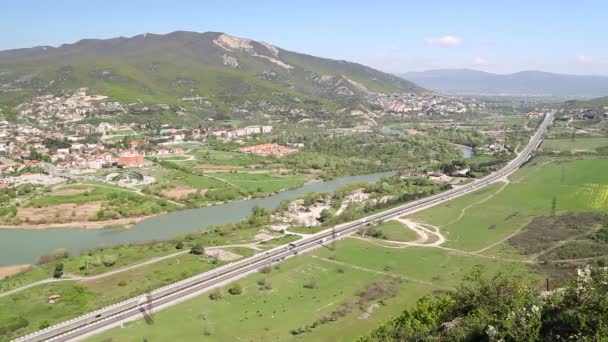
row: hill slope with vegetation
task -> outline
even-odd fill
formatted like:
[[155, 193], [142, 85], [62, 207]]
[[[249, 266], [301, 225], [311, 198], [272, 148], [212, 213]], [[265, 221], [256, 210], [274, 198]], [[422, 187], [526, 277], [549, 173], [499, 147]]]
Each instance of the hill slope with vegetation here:
[[179, 31], [163, 35], [143, 34], [129, 38], [87, 39], [57, 47], [46, 47], [0, 51], [0, 103], [15, 106], [36, 94], [59, 93], [67, 89], [87, 87], [94, 92], [109, 96], [113, 100], [129, 104], [130, 113], [153, 113], [177, 116], [186, 111], [202, 118], [233, 118], [259, 112], [290, 117], [299, 120], [312, 116], [324, 118], [342, 108], [357, 108], [367, 104], [366, 97], [376, 93], [424, 92], [422, 88], [400, 78], [356, 63], [321, 58], [285, 50], [269, 44], [216, 32], [202, 33]]
[[540, 293], [524, 279], [517, 279], [507, 272], [490, 277], [485, 275], [479, 270], [470, 274], [458, 288], [439, 294], [426, 296], [420, 299], [414, 307], [406, 310], [396, 318], [384, 324], [368, 336], [360, 339], [360, 342], [383, 341], [603, 341], [608, 335], [608, 326], [604, 320], [608, 313], [608, 300], [605, 294], [608, 289], [608, 269], [604, 267], [594, 269], [588, 268], [579, 269], [577, 279], [568, 285], [550, 292]]

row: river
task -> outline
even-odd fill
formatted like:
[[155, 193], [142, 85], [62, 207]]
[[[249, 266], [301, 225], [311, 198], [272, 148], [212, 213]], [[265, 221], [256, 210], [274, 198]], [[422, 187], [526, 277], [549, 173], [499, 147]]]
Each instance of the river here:
[[63, 248], [73, 253], [97, 247], [126, 243], [165, 239], [181, 234], [203, 229], [220, 224], [237, 222], [248, 216], [254, 206], [259, 206], [269, 209], [275, 209], [282, 200], [292, 200], [310, 192], [332, 192], [345, 185], [362, 182], [373, 182], [384, 176], [393, 174], [393, 172], [384, 172], [364, 175], [344, 177], [329, 181], [321, 181], [308, 183], [299, 188], [284, 191], [274, 195], [263, 198], [237, 201], [223, 204], [179, 211], [158, 215], [140, 222], [130, 229], [118, 228], [93, 229], [67, 228], [56, 228], [40, 230], [14, 229], [0, 229], [0, 266], [33, 263], [38, 256]]

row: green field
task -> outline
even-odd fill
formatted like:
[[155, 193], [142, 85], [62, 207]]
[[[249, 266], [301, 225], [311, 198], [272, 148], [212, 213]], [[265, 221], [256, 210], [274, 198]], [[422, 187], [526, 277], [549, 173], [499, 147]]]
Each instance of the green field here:
[[78, 204], [105, 200], [109, 194], [119, 194], [125, 192], [110, 185], [101, 187], [93, 185], [79, 184], [81, 185], [73, 185], [61, 187], [62, 190], [67, 189], [82, 190], [83, 192], [79, 194], [57, 195], [50, 195], [46, 194], [37, 198], [31, 200], [28, 204], [31, 206], [48, 206], [69, 203], [73, 203]]
[[477, 251], [502, 240], [514, 233], [534, 216], [549, 215], [553, 213], [553, 203], [555, 198], [555, 212], [578, 211], [599, 211], [606, 212], [608, 208], [608, 175], [605, 171], [608, 166], [608, 159], [600, 159], [565, 161], [552, 161], [544, 159], [537, 159], [509, 177], [510, 183], [506, 186], [495, 184], [457, 201], [451, 201], [410, 216], [414, 219], [440, 227], [448, 239], [446, 246], [471, 251]]
[[164, 170], [156, 175], [157, 183], [148, 186], [143, 190], [147, 193], [152, 193], [158, 196], [164, 196], [163, 190], [168, 190], [179, 186], [183, 186], [200, 191], [184, 196], [186, 200], [177, 199], [195, 206], [238, 199], [249, 196], [260, 197], [284, 190], [299, 187], [303, 185], [313, 177], [306, 175], [298, 175], [268, 171], [269, 172], [256, 173], [252, 170], [225, 170], [210, 172], [206, 172], [199, 168], [205, 165], [193, 164], [189, 161], [179, 165], [184, 168]]
[[[10, 296], [0, 298], [0, 321], [5, 322], [9, 321], [15, 317], [25, 317], [30, 325], [12, 335], [0, 335], [0, 341], [5, 341], [27, 332], [34, 331], [49, 324], [53, 324], [128, 298], [210, 269], [223, 263], [213, 264], [193, 255], [185, 254], [181, 256], [102, 278], [82, 281], [69, 281], [54, 283], [38, 286], [18, 292]], [[55, 304], [48, 303], [47, 297], [54, 294], [62, 296]]]
[[541, 151], [546, 152], [574, 152], [572, 153], [581, 152], [595, 152], [597, 148], [608, 147], [608, 138], [602, 137], [589, 137], [585, 138], [581, 137], [576, 137], [573, 141], [571, 138], [555, 139], [548, 139], [544, 140], [541, 146]]
[[255, 156], [255, 155], [237, 152], [216, 150], [204, 148], [193, 149], [190, 154], [194, 156], [199, 163], [207, 164], [237, 166], [248, 166], [261, 163], [264, 159], [263, 157]]
[[[0, 280], [0, 291], [2, 292], [26, 285], [36, 281], [51, 278], [56, 264], [60, 263], [64, 265], [64, 278], [78, 276], [89, 277], [81, 280], [68, 280], [56, 283], [42, 284], [18, 292], [6, 297], [0, 297], [0, 321], [5, 322], [18, 317], [26, 317], [29, 325], [5, 336], [0, 333], [0, 341], [36, 330], [47, 323], [52, 324], [127, 298], [144, 293], [150, 289], [159, 287], [226, 263], [221, 261], [216, 262], [209, 258], [186, 253], [193, 245], [201, 245], [207, 247], [222, 245], [249, 244], [255, 241], [254, 236], [259, 232], [259, 228], [246, 228], [235, 230], [209, 230], [198, 233], [193, 233], [174, 239], [185, 243], [182, 250], [175, 249], [175, 242], [155, 242], [133, 246], [119, 246], [95, 249], [80, 255], [57, 259], [46, 264], [34, 266], [29, 270]], [[157, 257], [172, 254], [181, 251], [185, 252], [156, 262], [110, 275], [96, 276]], [[224, 247], [228, 251], [245, 257], [253, 255], [254, 250], [248, 247]], [[46, 302], [45, 296], [59, 294], [63, 298], [53, 305]], [[106, 265], [109, 255], [114, 262], [112, 265]]]
[[[337, 253], [323, 248], [280, 264], [280, 268], [267, 274], [257, 273], [236, 282], [244, 288], [244, 293], [240, 295], [227, 294], [228, 285], [222, 289], [223, 299], [211, 300], [206, 294], [155, 314], [155, 324], [151, 326], [142, 321], [137, 321], [94, 337], [91, 341], [130, 341], [143, 339], [193, 341], [203, 339], [217, 341], [239, 340], [245, 338], [249, 341], [282, 341], [295, 340], [318, 341], [351, 341], [401, 311], [403, 307], [411, 305], [421, 296], [431, 290], [450, 287], [456, 284], [464, 274], [478, 265], [483, 265], [490, 273], [503, 266], [501, 262], [422, 248], [414, 249], [388, 249], [354, 239], [347, 239], [337, 243]], [[291, 330], [310, 324], [338, 309], [342, 304], [352, 302], [360, 292], [373, 282], [390, 282], [392, 278], [397, 280], [397, 296], [368, 302], [362, 308], [357, 306], [336, 321], [320, 324], [309, 332], [297, 336], [291, 335]], [[271, 290], [261, 290], [258, 284], [262, 279], [268, 282], [273, 286]], [[374, 303], [378, 305], [367, 318], [362, 318], [364, 311]], [[313, 281], [317, 285], [313, 288], [303, 287]]]
[[[282, 341], [300, 339], [316, 341], [337, 340], [349, 341], [366, 333], [402, 310], [430, 291], [449, 288], [460, 282], [465, 274], [480, 265], [492, 272], [510, 265], [519, 268], [518, 272], [545, 277], [548, 268], [526, 267], [522, 262], [536, 254], [534, 239], [542, 238], [543, 231], [534, 231], [531, 222], [547, 231], [568, 232], [568, 224], [558, 225], [569, 213], [608, 212], [608, 174], [604, 171], [608, 166], [607, 159], [567, 160], [537, 158], [509, 177], [509, 183], [497, 183], [457, 199], [414, 214], [408, 218], [438, 227], [448, 240], [440, 247], [415, 247], [356, 236], [339, 241], [335, 251], [325, 247], [281, 263], [269, 273], [256, 273], [236, 282], [245, 290], [241, 295], [228, 294], [229, 284], [221, 289], [222, 298], [213, 300], [206, 294], [155, 314], [155, 323], [152, 327], [140, 320], [91, 338], [95, 341], [128, 341], [149, 338], [163, 340], [172, 339], [189, 341], [203, 339], [222, 341], [243, 338], [253, 341]], [[33, 311], [45, 307], [58, 310], [57, 320], [64, 319], [99, 305], [145, 291], [145, 286], [154, 287], [213, 266], [185, 254], [184, 260], [177, 263], [175, 258], [141, 268], [131, 273], [76, 283], [62, 283], [40, 286], [0, 300], [0, 307], [19, 306], [17, 312], [0, 310], [0, 319], [22, 315], [30, 321], [29, 332], [48, 319], [48, 312]], [[598, 245], [591, 235], [578, 235], [597, 228], [599, 217], [563, 236], [572, 244], [556, 240], [539, 241], [536, 247], [553, 248], [542, 260], [587, 256], [581, 249], [587, 248], [597, 250]], [[383, 233], [388, 240], [411, 241], [418, 237], [397, 221], [388, 221], [374, 227]], [[361, 302], [363, 295], [375, 281], [387, 287], [395, 286], [398, 293]], [[67, 298], [57, 305], [42, 304], [44, 296], [59, 291]], [[260, 245], [264, 249], [297, 238], [285, 236]], [[214, 241], [208, 238], [205, 245], [227, 243], [219, 231]], [[231, 234], [252, 236], [258, 229], [251, 229], [250, 233], [238, 231]], [[569, 221], [582, 223], [584, 216], [570, 216]], [[521, 237], [523, 245], [512, 243], [513, 236]], [[41, 278], [40, 269], [31, 273], [32, 278]], [[65, 264], [72, 270], [77, 263], [73, 261]], [[238, 254], [249, 255], [242, 250], [233, 250]], [[332, 320], [322, 319], [332, 315]]]
[[411, 241], [415, 240], [419, 237], [415, 232], [399, 222], [390, 220], [392, 221], [386, 221], [374, 227], [378, 231], [382, 232], [386, 240], [401, 241]]
[[[519, 268], [518, 272], [536, 274], [543, 271], [522, 265], [523, 256], [517, 254], [517, 249], [502, 242], [525, 226], [534, 217], [552, 214], [552, 202], [555, 197], [555, 213], [597, 210], [605, 212], [608, 208], [608, 174], [602, 171], [608, 167], [608, 160], [591, 160], [557, 161], [538, 158], [511, 176], [509, 185], [498, 183], [466, 196], [415, 214], [411, 218], [439, 227], [448, 240], [443, 246], [451, 250], [433, 248], [383, 245], [376, 240], [362, 241], [358, 238], [348, 238], [337, 243], [337, 252], [323, 248], [283, 263], [269, 275], [256, 274], [238, 282], [246, 288], [244, 294], [236, 296], [225, 294], [222, 299], [214, 301], [204, 295], [156, 314], [157, 322], [153, 327], [140, 320], [96, 337], [92, 341], [126, 341], [146, 338], [175, 339], [190, 341], [205, 338], [218, 341], [239, 339], [245, 336], [252, 341], [305, 339], [314, 341], [337, 340], [353, 340], [413, 303], [421, 295], [435, 289], [448, 288], [459, 282], [466, 273], [478, 265], [483, 265], [491, 272], [508, 265]], [[368, 304], [364, 305], [332, 322], [317, 325], [308, 332], [295, 336], [290, 333], [293, 329], [309, 326], [323, 316], [335, 310], [342, 303], [354, 300], [355, 294], [370, 283], [393, 275], [400, 279], [398, 296], [375, 301], [382, 304], [366, 319], [359, 319]], [[401, 232], [398, 222], [389, 222], [376, 226], [389, 235]], [[256, 283], [266, 276], [272, 284], [272, 291], [260, 291]], [[313, 289], [304, 289], [303, 284], [315, 279], [317, 286]], [[393, 236], [397, 239], [408, 239], [412, 236]]]

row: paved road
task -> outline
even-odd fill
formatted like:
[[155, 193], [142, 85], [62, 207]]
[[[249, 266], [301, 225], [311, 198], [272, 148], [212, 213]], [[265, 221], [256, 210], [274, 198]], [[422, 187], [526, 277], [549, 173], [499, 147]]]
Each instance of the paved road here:
[[532, 154], [540, 146], [542, 135], [554, 117], [552, 113], [546, 115], [536, 132], [518, 156], [507, 164], [504, 168], [483, 178], [451, 190], [372, 215], [357, 221], [342, 224], [287, 245], [280, 246], [237, 262], [226, 265], [153, 291], [147, 296], [136, 297], [50, 327], [15, 340], [20, 341], [69, 341], [81, 339], [86, 336], [119, 325], [124, 321], [134, 320], [142, 317], [142, 312], [153, 306], [156, 310], [178, 303], [217, 286], [239, 279], [261, 268], [326, 244], [332, 241], [354, 233], [363, 228], [385, 220], [415, 212], [458, 197], [493, 183], [512, 173], [529, 160]]

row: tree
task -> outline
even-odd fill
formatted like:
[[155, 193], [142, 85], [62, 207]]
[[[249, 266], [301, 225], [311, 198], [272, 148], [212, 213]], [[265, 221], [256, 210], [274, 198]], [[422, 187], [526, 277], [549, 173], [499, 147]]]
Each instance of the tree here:
[[442, 172], [448, 175], [452, 175], [453, 173], [457, 172], [458, 169], [457, 168], [453, 163], [446, 163], [441, 166]]
[[334, 211], [329, 209], [323, 209], [320, 213], [320, 215], [318, 219], [318, 221], [322, 223], [326, 222], [334, 216]]
[[190, 249], [190, 254], [199, 255], [201, 255], [205, 253], [205, 249], [199, 244], [197, 244]]
[[56, 278], [61, 278], [63, 274], [63, 270], [64, 266], [63, 263], [58, 263], [60, 264], [56, 264], [55, 269], [54, 267], [53, 277]]

